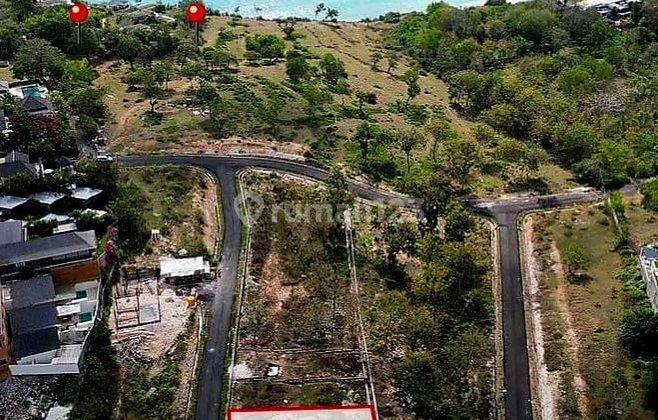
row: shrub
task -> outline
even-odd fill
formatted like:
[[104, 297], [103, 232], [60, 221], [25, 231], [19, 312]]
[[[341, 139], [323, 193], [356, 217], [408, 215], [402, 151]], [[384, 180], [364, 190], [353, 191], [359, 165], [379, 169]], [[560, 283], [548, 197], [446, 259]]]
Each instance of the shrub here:
[[642, 193], [644, 196], [643, 203], [645, 207], [658, 213], [658, 180], [654, 180], [645, 184], [642, 189]]
[[262, 58], [267, 59], [276, 59], [284, 57], [285, 48], [285, 44], [284, 40], [277, 36], [272, 34], [258, 34], [253, 36], [248, 36], [246, 39], [246, 50], [257, 54]]
[[620, 328], [620, 340], [623, 347], [626, 350], [634, 357], [649, 356], [654, 356], [658, 351], [655, 345], [658, 341], [658, 317], [648, 305], [638, 307], [625, 313], [621, 319]]

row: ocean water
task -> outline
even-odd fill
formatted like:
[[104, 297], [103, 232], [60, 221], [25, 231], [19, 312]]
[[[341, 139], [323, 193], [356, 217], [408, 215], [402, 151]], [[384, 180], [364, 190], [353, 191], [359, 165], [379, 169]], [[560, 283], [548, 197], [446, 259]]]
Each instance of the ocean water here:
[[[260, 16], [266, 19], [283, 18], [293, 16], [303, 18], [315, 19], [315, 8], [321, 1], [328, 7], [339, 10], [338, 21], [358, 21], [365, 18], [375, 18], [388, 12], [398, 12], [425, 11], [426, 7], [435, 1], [429, 0], [203, 0], [206, 6], [218, 11], [233, 13], [237, 10], [242, 17], [255, 17]], [[449, 0], [445, 2], [457, 7], [463, 7], [483, 4], [485, 0]], [[178, 4], [178, 0], [162, 0], [162, 4]], [[144, 0], [144, 3], [149, 3], [154, 1]], [[135, 4], [136, 0], [130, 0], [130, 3]], [[322, 14], [317, 18], [323, 18]]]

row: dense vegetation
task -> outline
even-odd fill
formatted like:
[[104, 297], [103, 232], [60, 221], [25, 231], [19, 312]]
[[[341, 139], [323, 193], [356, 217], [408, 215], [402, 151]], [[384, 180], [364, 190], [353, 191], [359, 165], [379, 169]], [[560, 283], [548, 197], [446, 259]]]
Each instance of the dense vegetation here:
[[413, 222], [394, 222], [389, 219], [379, 220], [359, 237], [360, 264], [368, 300], [364, 306], [369, 332], [368, 341], [376, 362], [377, 383], [384, 385], [391, 377], [395, 386], [394, 404], [385, 397], [379, 400], [382, 416], [393, 416], [399, 413], [396, 406], [421, 418], [488, 418], [491, 412], [493, 377], [490, 367], [494, 357], [492, 337], [493, 319], [493, 302], [489, 272], [490, 265], [486, 249], [488, 230], [480, 225], [458, 203], [451, 203], [448, 208], [443, 231], [421, 235]]
[[549, 151], [560, 164], [573, 170], [584, 181], [596, 186], [615, 187], [627, 182], [629, 177], [648, 177], [658, 173], [656, 118], [658, 91], [658, 57], [656, 32], [658, 28], [655, 0], [647, 0], [643, 6], [635, 6], [630, 20], [624, 21], [624, 29], [618, 30], [594, 11], [543, 2], [490, 6], [461, 10], [442, 4], [430, 5], [426, 14], [415, 13], [404, 18], [393, 35], [422, 68], [438, 74], [449, 83], [451, 104], [470, 118], [483, 122], [498, 132], [532, 145], [540, 145]]
[[[653, 310], [646, 292], [646, 285], [637, 263], [637, 257], [629, 243], [629, 233], [630, 223], [625, 214], [624, 204], [619, 200], [615, 206], [614, 200], [609, 210], [615, 212], [619, 225], [614, 227], [615, 243], [616, 249], [622, 257], [624, 265], [615, 275], [622, 285], [625, 312], [621, 318], [618, 336], [622, 347], [633, 362], [634, 373], [639, 377], [644, 396], [644, 406], [655, 413], [658, 409], [658, 351], [655, 344], [658, 340], [658, 315]], [[622, 391], [625, 386], [624, 382], [617, 377], [613, 376], [609, 385], [611, 389], [608, 398], [609, 404], [602, 408], [608, 411], [601, 414], [609, 416], [624, 410], [624, 402], [619, 400], [618, 395], [622, 395]]]

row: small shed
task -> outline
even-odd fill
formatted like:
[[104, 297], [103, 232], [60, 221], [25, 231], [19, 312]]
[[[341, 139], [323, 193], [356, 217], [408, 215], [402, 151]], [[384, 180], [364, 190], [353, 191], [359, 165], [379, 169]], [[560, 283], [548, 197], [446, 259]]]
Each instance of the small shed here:
[[202, 257], [195, 257], [191, 258], [164, 258], [160, 259], [160, 277], [164, 279], [168, 282], [179, 284], [202, 280], [208, 277], [210, 273], [210, 263]]

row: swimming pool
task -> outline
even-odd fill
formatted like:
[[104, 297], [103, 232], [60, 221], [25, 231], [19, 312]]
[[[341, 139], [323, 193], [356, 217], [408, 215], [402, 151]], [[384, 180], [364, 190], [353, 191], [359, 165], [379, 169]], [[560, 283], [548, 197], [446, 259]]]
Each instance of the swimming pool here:
[[24, 98], [31, 96], [35, 98], [41, 98], [42, 94], [41, 89], [37, 86], [29, 86], [21, 88], [22, 93]]

